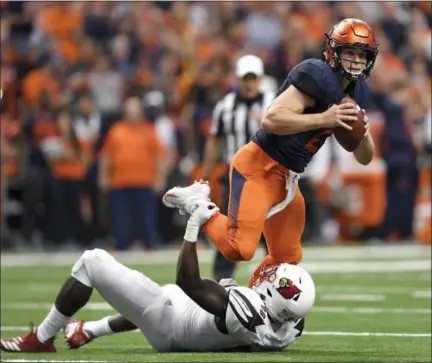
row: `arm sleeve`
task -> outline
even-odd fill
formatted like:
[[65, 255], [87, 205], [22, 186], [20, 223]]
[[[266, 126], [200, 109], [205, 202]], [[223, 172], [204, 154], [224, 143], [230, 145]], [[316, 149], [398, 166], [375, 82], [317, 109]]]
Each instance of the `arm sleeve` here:
[[316, 65], [308, 63], [300, 65], [293, 70], [291, 76], [291, 84], [295, 86], [299, 90], [318, 102], [319, 101], [324, 100], [326, 95], [325, 92], [325, 77], [322, 69]]

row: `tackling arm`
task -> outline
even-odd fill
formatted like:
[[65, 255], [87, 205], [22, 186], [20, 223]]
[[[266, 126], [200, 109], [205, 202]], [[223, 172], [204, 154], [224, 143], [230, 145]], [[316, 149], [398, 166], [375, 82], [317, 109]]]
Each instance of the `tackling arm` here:
[[[200, 274], [196, 247], [196, 243], [199, 229], [197, 225], [191, 226], [189, 220], [188, 225], [188, 229], [185, 236], [178, 261], [176, 283], [188, 296], [202, 308], [208, 312], [220, 318], [224, 319], [228, 300], [228, 293], [225, 288], [214, 281], [201, 278]], [[193, 234], [187, 232], [193, 231]]]

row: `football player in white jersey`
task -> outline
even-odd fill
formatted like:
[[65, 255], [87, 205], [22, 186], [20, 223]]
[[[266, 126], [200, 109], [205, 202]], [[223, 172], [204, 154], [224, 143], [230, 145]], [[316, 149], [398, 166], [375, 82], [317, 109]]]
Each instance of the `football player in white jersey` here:
[[[304, 318], [313, 307], [315, 296], [315, 286], [309, 274], [300, 267], [286, 264], [271, 267], [263, 272], [263, 278], [254, 290], [234, 284], [219, 284], [214, 281], [201, 278], [197, 256], [196, 243], [200, 227], [217, 212], [216, 205], [203, 200], [194, 206], [194, 210], [188, 222], [178, 262], [176, 284], [160, 286], [138, 271], [132, 270], [121, 264], [105, 251], [98, 249], [86, 251], [73, 266], [71, 276], [62, 287], [50, 311], [42, 323], [26, 335], [0, 340], [1, 350], [20, 353], [39, 352], [55, 352], [54, 340], [58, 332], [64, 328], [67, 346], [77, 348], [100, 336], [139, 329], [154, 349], [160, 352], [191, 351], [220, 351], [238, 349], [281, 350], [300, 337], [304, 327]], [[72, 321], [71, 317], [89, 301], [94, 288], [120, 315], [106, 318], [96, 322]]]

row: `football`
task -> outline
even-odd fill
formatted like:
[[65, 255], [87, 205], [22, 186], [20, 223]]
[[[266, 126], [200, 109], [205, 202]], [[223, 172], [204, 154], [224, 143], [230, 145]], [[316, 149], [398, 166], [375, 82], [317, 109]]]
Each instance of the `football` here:
[[341, 103], [351, 102], [355, 104], [358, 110], [358, 116], [357, 121], [348, 123], [352, 127], [351, 131], [346, 129], [342, 127], [338, 127], [333, 130], [335, 137], [340, 145], [346, 150], [350, 152], [354, 151], [359, 145], [363, 139], [365, 132], [364, 119], [365, 115], [360, 108], [353, 99], [348, 96], [342, 99]]

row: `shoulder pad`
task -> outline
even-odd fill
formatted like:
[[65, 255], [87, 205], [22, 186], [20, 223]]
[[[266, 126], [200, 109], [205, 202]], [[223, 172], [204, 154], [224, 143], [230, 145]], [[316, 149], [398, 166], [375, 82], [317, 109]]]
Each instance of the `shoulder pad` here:
[[326, 96], [326, 91], [328, 88], [327, 84], [328, 80], [328, 65], [324, 62], [317, 59], [309, 59], [298, 64], [290, 73], [291, 83], [299, 90], [315, 100], [324, 100]]
[[296, 66], [290, 73], [288, 77], [289, 83], [293, 85], [301, 91], [306, 94], [317, 102], [330, 105], [336, 102], [342, 98], [342, 90], [333, 71], [327, 63], [319, 59], [307, 59]]

